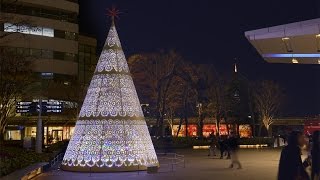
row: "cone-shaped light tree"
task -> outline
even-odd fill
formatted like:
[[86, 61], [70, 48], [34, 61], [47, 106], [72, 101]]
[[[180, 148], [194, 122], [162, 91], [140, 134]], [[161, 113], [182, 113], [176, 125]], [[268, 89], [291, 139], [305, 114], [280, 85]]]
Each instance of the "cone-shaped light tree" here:
[[62, 162], [62, 169], [72, 171], [99, 172], [126, 171], [144, 170], [149, 166], [158, 166], [158, 161], [148, 130], [140, 104], [132, 78], [121, 45], [114, 23], [112, 23], [106, 41], [90, 84], [75, 127], [74, 133], [70, 141]]

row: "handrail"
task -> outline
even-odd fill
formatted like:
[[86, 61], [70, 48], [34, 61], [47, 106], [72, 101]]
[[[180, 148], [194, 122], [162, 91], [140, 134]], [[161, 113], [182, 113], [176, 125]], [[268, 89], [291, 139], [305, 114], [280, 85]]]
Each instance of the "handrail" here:
[[62, 160], [64, 153], [65, 152], [60, 152], [62, 153], [57, 154], [49, 163], [51, 167], [53, 166], [58, 162]]

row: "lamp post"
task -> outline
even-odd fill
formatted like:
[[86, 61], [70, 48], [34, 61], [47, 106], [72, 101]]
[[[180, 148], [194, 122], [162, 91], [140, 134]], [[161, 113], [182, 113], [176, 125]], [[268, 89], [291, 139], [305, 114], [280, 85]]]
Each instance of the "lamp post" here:
[[[48, 80], [48, 81], [45, 82], [48, 82], [47, 86], [49, 86], [49, 79], [50, 80], [53, 79], [53, 73], [41, 73], [40, 76], [40, 81], [41, 81], [40, 88], [40, 93], [38, 105], [39, 106], [39, 110], [37, 123], [36, 136], [36, 145], [35, 149], [36, 153], [42, 153], [43, 137], [43, 124], [41, 114], [42, 116], [42, 99], [43, 83], [45, 83], [41, 80]], [[47, 135], [48, 137], [48, 134]]]
[[42, 108], [42, 99], [40, 95], [39, 100], [39, 110], [37, 123], [36, 136], [36, 147], [35, 149], [36, 153], [42, 153], [42, 149], [43, 137], [43, 133], [42, 120], [41, 116]]
[[198, 107], [198, 129], [199, 127], [198, 132], [198, 136], [201, 137], [202, 137], [202, 132], [203, 134], [202, 130], [203, 124], [202, 119], [201, 115], [202, 117], [202, 103], [198, 102], [196, 107]]

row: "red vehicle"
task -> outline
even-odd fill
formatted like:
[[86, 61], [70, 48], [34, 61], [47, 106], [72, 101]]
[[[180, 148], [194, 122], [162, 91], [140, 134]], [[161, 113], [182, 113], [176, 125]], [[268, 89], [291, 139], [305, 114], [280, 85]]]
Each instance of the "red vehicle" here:
[[314, 119], [310, 120], [306, 120], [304, 126], [304, 133], [307, 135], [311, 135], [314, 131], [319, 130], [320, 132], [320, 119]]

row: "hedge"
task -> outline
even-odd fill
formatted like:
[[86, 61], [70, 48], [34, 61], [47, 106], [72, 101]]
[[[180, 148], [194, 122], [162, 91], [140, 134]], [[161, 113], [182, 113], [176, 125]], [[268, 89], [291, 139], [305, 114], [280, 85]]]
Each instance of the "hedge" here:
[[4, 176], [19, 169], [21, 169], [38, 162], [48, 162], [55, 156], [57, 152], [62, 151], [60, 150], [67, 146], [67, 142], [60, 142], [50, 145], [47, 152], [42, 153], [38, 154], [33, 151], [23, 149], [21, 145], [19, 147], [18, 142], [10, 142], [8, 141], [4, 143], [6, 144], [1, 144], [0, 153], [0, 177]]

